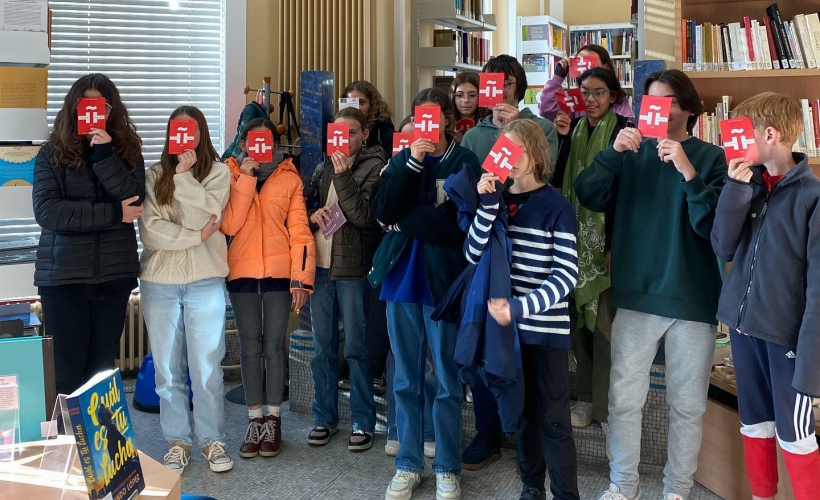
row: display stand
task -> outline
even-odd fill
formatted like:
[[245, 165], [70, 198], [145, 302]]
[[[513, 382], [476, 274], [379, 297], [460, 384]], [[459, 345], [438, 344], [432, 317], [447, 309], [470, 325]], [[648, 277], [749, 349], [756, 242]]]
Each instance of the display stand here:
[[[0, 377], [0, 445], [11, 445], [12, 449], [14, 444], [21, 442], [19, 396], [18, 377], [15, 375], [7, 375]], [[12, 460], [13, 455], [13, 451], [0, 451], [0, 462]]]

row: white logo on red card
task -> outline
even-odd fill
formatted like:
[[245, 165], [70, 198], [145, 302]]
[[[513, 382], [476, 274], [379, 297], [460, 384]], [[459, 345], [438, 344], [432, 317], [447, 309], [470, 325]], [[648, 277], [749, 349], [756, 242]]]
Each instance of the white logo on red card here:
[[505, 76], [504, 73], [480, 73], [479, 106], [491, 108], [499, 104], [503, 103], [503, 93]]
[[273, 140], [272, 131], [268, 129], [257, 131], [249, 131], [247, 140], [248, 148], [248, 154], [251, 158], [259, 163], [267, 163], [273, 161]]
[[339, 151], [349, 157], [350, 151], [349, 139], [350, 137], [350, 126], [346, 123], [329, 123], [327, 131], [327, 155], [331, 156], [334, 152]]
[[196, 124], [195, 120], [172, 119], [170, 123], [169, 140], [169, 154], [181, 154], [188, 150], [194, 150]]
[[415, 109], [413, 124], [414, 122], [414, 132], [413, 139], [425, 138], [430, 140], [435, 143], [439, 142], [441, 122], [441, 111], [439, 106], [417, 106]]
[[567, 90], [561, 91], [555, 93], [558, 105], [560, 110], [568, 114], [585, 111], [587, 108], [581, 92], [579, 88], [575, 88]]
[[724, 150], [727, 162], [737, 158], [743, 158], [747, 161], [754, 162], [758, 161], [758, 153], [754, 136], [754, 128], [752, 120], [748, 117], [725, 120], [720, 120], [720, 126]]
[[476, 124], [474, 120], [470, 119], [462, 119], [457, 122], [455, 127], [455, 131], [463, 136], [466, 132], [475, 127]]
[[482, 166], [484, 170], [497, 176], [502, 183], [506, 181], [512, 169], [523, 153], [523, 149], [508, 138], [505, 134], [501, 134], [486, 158]]
[[400, 133], [402, 132], [398, 132], [393, 134], [393, 147], [392, 151], [393, 155], [397, 154], [399, 152], [404, 149], [409, 148], [413, 140], [413, 132]]
[[106, 100], [102, 97], [97, 98], [80, 98], [77, 105], [78, 135], [84, 135], [89, 134], [92, 129], [96, 129], [105, 130], [106, 124]]
[[672, 97], [650, 96], [646, 95], [642, 98], [638, 129], [643, 137], [649, 138], [664, 139], [667, 137], [669, 119], [672, 102]]
[[590, 69], [600, 66], [600, 60], [597, 54], [574, 57], [570, 58], [570, 78], [579, 78], [582, 74]]

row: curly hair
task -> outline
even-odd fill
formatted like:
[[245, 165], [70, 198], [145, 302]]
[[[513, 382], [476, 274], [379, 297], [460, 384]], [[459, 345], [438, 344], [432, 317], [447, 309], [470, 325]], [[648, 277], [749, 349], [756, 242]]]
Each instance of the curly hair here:
[[115, 85], [107, 76], [97, 73], [83, 76], [76, 81], [67, 93], [61, 110], [57, 113], [48, 142], [54, 148], [56, 164], [75, 169], [84, 168], [86, 161], [85, 155], [88, 142], [85, 137], [78, 134], [77, 125], [77, 103], [87, 90], [97, 90], [111, 107], [106, 117], [106, 131], [111, 137], [113, 150], [133, 172], [142, 151], [142, 142]]
[[378, 89], [369, 82], [360, 80], [351, 82], [345, 89], [341, 97], [346, 98], [350, 92], [357, 91], [363, 94], [370, 101], [370, 106], [367, 118], [370, 124], [377, 120], [386, 121], [391, 119], [392, 113], [390, 107], [384, 100]]

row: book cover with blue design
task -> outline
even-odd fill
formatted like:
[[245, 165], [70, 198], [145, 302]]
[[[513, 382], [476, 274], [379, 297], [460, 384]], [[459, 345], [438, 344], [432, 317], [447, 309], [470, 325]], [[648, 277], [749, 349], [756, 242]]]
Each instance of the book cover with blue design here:
[[145, 486], [122, 382], [120, 370], [111, 370], [99, 374], [67, 398], [67, 407], [90, 500], [136, 500]]

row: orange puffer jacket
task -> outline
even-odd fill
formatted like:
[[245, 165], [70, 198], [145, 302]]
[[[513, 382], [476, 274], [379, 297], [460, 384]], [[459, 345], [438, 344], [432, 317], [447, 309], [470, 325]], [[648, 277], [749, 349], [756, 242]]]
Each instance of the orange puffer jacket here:
[[261, 191], [257, 192], [257, 178], [240, 173], [239, 166], [235, 159], [229, 158], [226, 162], [232, 173], [229, 202], [223, 213], [221, 229], [225, 235], [234, 237], [228, 250], [229, 280], [240, 278], [286, 278], [291, 280], [291, 289], [304, 289], [312, 292], [315, 276], [315, 242], [309, 226], [301, 179], [291, 160], [287, 159], [280, 163], [264, 184]]

